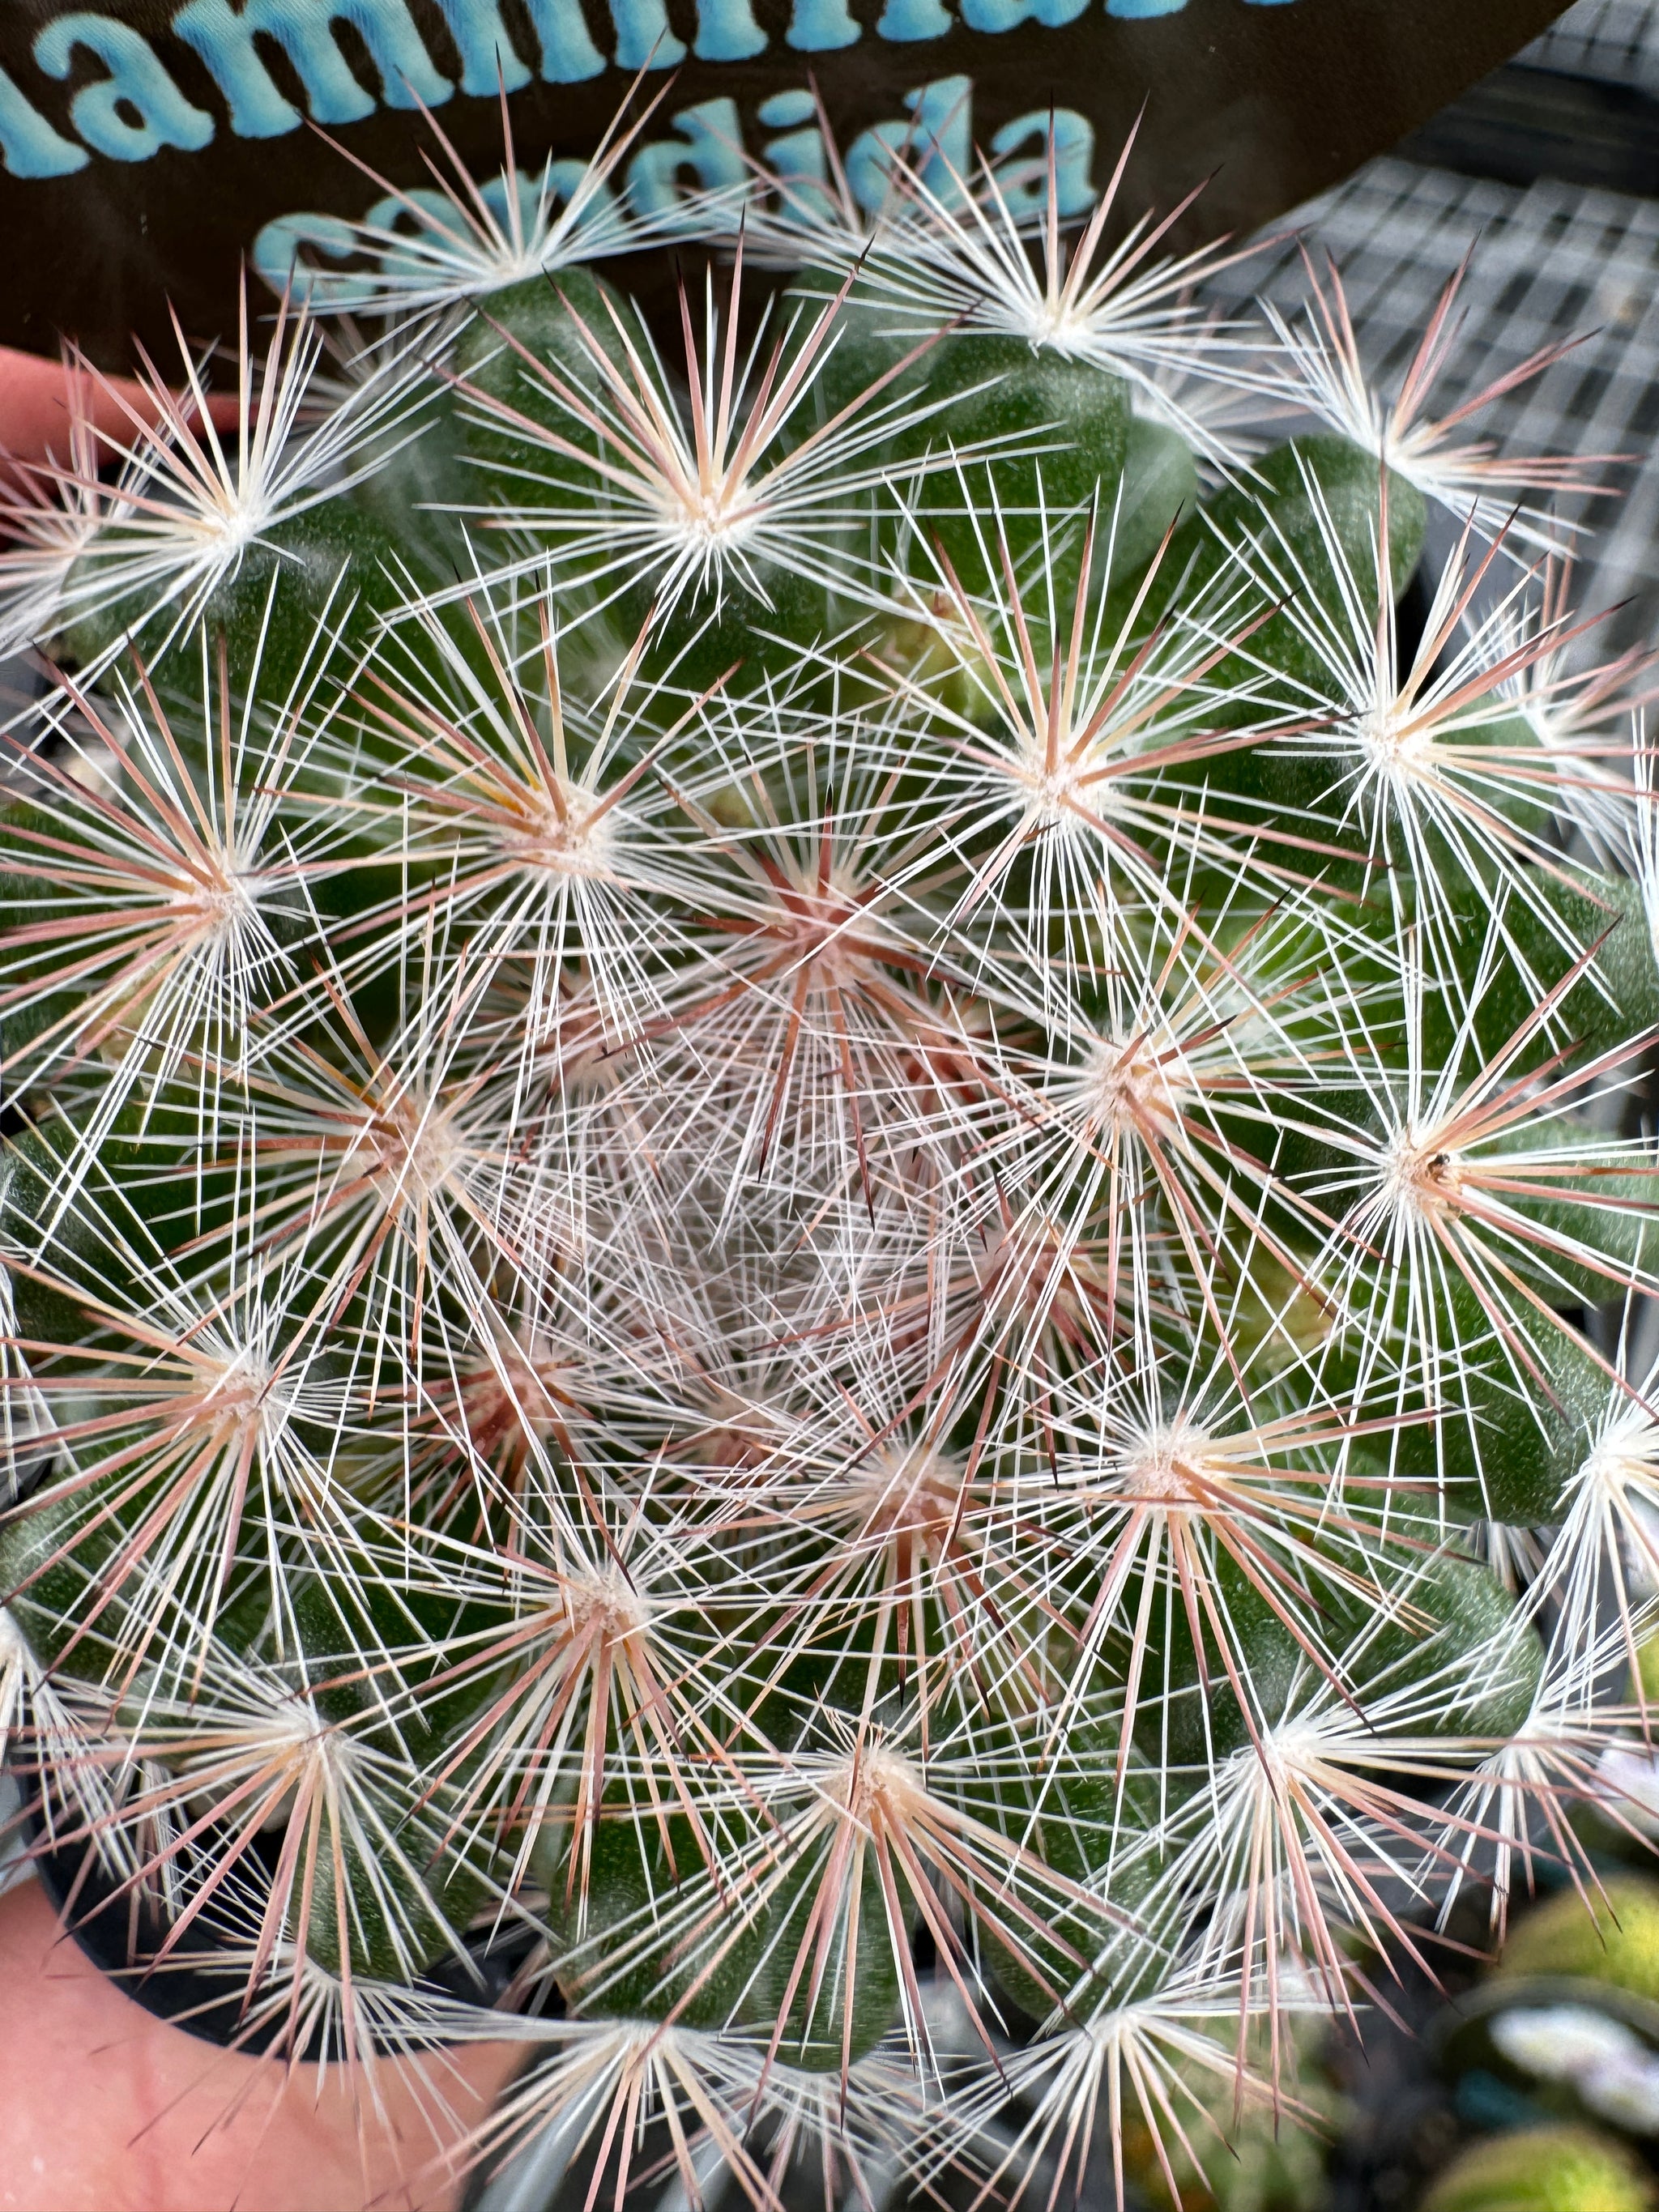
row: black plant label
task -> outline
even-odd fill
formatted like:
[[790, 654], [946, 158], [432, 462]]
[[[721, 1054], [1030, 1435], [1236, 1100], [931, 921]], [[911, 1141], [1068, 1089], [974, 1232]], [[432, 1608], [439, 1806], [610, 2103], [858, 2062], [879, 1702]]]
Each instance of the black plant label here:
[[100, 10], [42, 0], [0, 0], [0, 341], [47, 351], [69, 333], [108, 366], [129, 358], [131, 338], [165, 347], [170, 301], [189, 334], [208, 340], [233, 328], [239, 269], [251, 262], [266, 285], [343, 252], [342, 218], [396, 220], [395, 191], [432, 187], [427, 157], [448, 148], [477, 176], [501, 171], [503, 89], [520, 173], [591, 154], [637, 76], [636, 108], [664, 92], [617, 179], [647, 215], [689, 191], [740, 185], [757, 163], [798, 173], [823, 161], [816, 102], [830, 118], [852, 192], [871, 204], [888, 186], [893, 150], [938, 182], [988, 156], [1036, 155], [1054, 117], [1059, 196], [1066, 214], [1086, 208], [1146, 106], [1125, 186], [1128, 205], [1168, 205], [1210, 177], [1183, 238], [1251, 229], [1384, 149], [1546, 26], [1559, 0], [112, 0]]

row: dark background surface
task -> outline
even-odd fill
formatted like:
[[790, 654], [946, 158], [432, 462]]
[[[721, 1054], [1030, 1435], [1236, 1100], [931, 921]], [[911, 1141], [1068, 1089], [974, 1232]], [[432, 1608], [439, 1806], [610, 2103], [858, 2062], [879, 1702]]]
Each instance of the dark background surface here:
[[[803, 57], [784, 45], [790, 0], [755, 0], [769, 49], [752, 63], [683, 64], [661, 116], [719, 95], [735, 99], [751, 149], [763, 143], [753, 111], [770, 93], [807, 83], [809, 62], [842, 143], [875, 122], [902, 118], [905, 91], [959, 72], [974, 77], [974, 133], [982, 144], [1002, 122], [1057, 102], [1085, 111], [1097, 129], [1097, 181], [1146, 101], [1148, 113], [1128, 175], [1126, 204], [1169, 206], [1206, 175], [1214, 178], [1188, 222], [1188, 238], [1251, 229], [1359, 167], [1491, 69], [1556, 15], [1558, 0], [1189, 0], [1176, 13], [1136, 21], [1109, 17], [1097, 0], [1073, 24], [1051, 29], [1033, 22], [994, 37], [959, 27], [940, 40], [897, 46], [874, 35], [882, 0], [856, 0], [864, 37], [845, 50]], [[362, 213], [377, 189], [308, 128], [267, 139], [237, 139], [227, 128], [225, 104], [198, 55], [167, 29], [170, 9], [154, 0], [105, 0], [107, 10], [143, 31], [188, 99], [216, 118], [215, 138], [198, 154], [165, 148], [142, 163], [96, 156], [74, 176], [33, 181], [0, 174], [0, 342], [50, 352], [67, 330], [108, 367], [125, 358], [128, 331], [171, 351], [164, 302], [173, 300], [187, 332], [205, 340], [231, 329], [239, 261], [264, 222], [299, 209]], [[529, 85], [508, 101], [520, 166], [538, 166], [548, 151], [587, 153], [627, 91], [629, 74], [614, 66], [583, 85]], [[64, 10], [60, 0], [8, 0], [0, 15], [0, 65], [65, 137], [75, 92], [106, 72], [82, 50], [68, 83], [53, 82], [31, 59], [38, 28]], [[392, 183], [422, 183], [430, 133], [417, 114], [384, 108], [331, 136]], [[502, 140], [496, 102], [455, 94], [437, 118], [477, 174], [500, 168]], [[458, 58], [435, 0], [410, 1], [438, 67], [458, 76]], [[538, 53], [520, 0], [505, 0], [502, 17], [531, 67]], [[296, 106], [304, 105], [301, 85], [275, 44], [266, 49], [270, 72]], [[696, 33], [695, 0], [668, 0], [672, 25], [689, 46]], [[380, 90], [368, 55], [348, 29], [343, 42], [368, 91]], [[601, 7], [588, 0], [590, 29], [604, 51], [610, 43]]]

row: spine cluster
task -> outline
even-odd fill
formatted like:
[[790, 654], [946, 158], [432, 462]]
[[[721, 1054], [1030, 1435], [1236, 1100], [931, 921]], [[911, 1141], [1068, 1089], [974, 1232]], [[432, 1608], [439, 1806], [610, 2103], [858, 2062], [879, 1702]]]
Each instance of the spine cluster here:
[[585, 179], [421, 194], [376, 239], [346, 322], [248, 312], [234, 426], [214, 428], [199, 371], [101, 476], [90, 443], [16, 501], [3, 623], [49, 667], [46, 696], [13, 726], [0, 850], [6, 1502], [0, 1524], [0, 1720], [40, 1837], [130, 1905], [146, 1972], [218, 1977], [247, 2047], [346, 2062], [519, 2035], [528, 2070], [465, 2157], [493, 2158], [551, 2122], [599, 2194], [676, 2164], [693, 2203], [721, 2160], [756, 2207], [969, 2175], [978, 2192], [1105, 2201], [1214, 2155], [1249, 2103], [1284, 2099], [1304, 2023], [1353, 2013], [1480, 1888], [1496, 1926], [1541, 1855], [1580, 1867], [1576, 1803], [1617, 1821], [1648, 1728], [1629, 1666], [1652, 1607], [1659, 1413], [1636, 1351], [1659, 1264], [1644, 1078], [1659, 1022], [1659, 842], [1633, 664], [1598, 665], [1563, 591], [1562, 463], [1501, 457], [1434, 398], [1456, 330], [1449, 297], [1394, 392], [1370, 382], [1335, 274], [1312, 276], [1304, 317], [1218, 325], [1159, 222], [1060, 222], [1056, 161], [925, 169], [900, 149], [872, 216], [837, 159], [678, 211], [714, 250], [665, 323], [622, 299], [591, 258], [636, 240], [609, 182], [625, 131]]

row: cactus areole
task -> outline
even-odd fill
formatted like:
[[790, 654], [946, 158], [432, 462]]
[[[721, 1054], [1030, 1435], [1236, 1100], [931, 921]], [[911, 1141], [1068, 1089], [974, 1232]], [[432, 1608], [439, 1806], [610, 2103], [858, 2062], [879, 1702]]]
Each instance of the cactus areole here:
[[757, 2208], [965, 2170], [981, 2191], [1203, 2155], [1322, 2018], [1363, 2013], [1379, 1945], [1425, 1946], [1468, 1892], [1502, 1920], [1544, 1854], [1588, 1881], [1567, 1810], [1648, 1771], [1630, 1668], [1649, 1633], [1659, 1415], [1631, 1316], [1659, 1286], [1648, 1071], [1659, 1021], [1659, 851], [1637, 660], [1607, 659], [1565, 604], [1549, 494], [1583, 484], [1559, 459], [1495, 452], [1465, 386], [1443, 407], [1455, 286], [1395, 383], [1374, 382], [1334, 270], [1312, 269], [1305, 311], [1215, 320], [1203, 292], [1223, 248], [1176, 253], [1109, 173], [1088, 212], [1065, 199], [1069, 124], [950, 166], [896, 143], [877, 205], [823, 114], [780, 166], [675, 203], [672, 226], [704, 247], [665, 337], [627, 300], [610, 256], [664, 234], [615, 185], [638, 152], [625, 120], [556, 195], [502, 143], [495, 185], [456, 173], [350, 234], [303, 289], [245, 301], [230, 428], [167, 396], [196, 362], [151, 365], [160, 421], [104, 469], [87, 435], [10, 510], [0, 617], [46, 684], [7, 725], [0, 843], [1, 1729], [55, 1879], [131, 1968], [255, 2051], [359, 2065], [477, 2037], [522, 2039], [528, 2069], [455, 2160], [492, 2160], [547, 2124], [621, 2186], [670, 2162], [695, 2200], [717, 2160]]
[[65, 333], [108, 368], [126, 358], [135, 333], [152, 349], [169, 341], [168, 302], [193, 336], [211, 339], [230, 328], [239, 267], [252, 254], [266, 276], [350, 249], [349, 223], [396, 217], [398, 192], [429, 193], [419, 117], [434, 115], [463, 166], [483, 177], [496, 164], [504, 101], [524, 171], [566, 192], [631, 83], [652, 117], [630, 149], [624, 182], [635, 202], [659, 214], [687, 190], [742, 187], [757, 161], [789, 173], [814, 161], [818, 101], [846, 151], [852, 189], [873, 208], [894, 146], [964, 169], [974, 147], [1030, 156], [1054, 115], [1066, 214], [1085, 209], [1097, 149], [1118, 147], [1145, 103], [1151, 117], [1131, 173], [1138, 197], [1169, 204], [1206, 173], [1217, 182], [1183, 241], [1255, 228], [1383, 149], [1540, 30], [1557, 11], [1551, 0], [115, 0], [96, 11], [49, 0], [15, 0], [0, 34], [0, 343], [53, 352]]

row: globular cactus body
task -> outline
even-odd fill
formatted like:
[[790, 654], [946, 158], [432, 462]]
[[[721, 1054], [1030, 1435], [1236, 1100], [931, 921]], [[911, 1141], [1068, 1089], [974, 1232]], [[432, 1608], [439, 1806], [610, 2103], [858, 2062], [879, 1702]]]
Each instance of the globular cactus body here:
[[[473, 2149], [490, 2155], [555, 2114], [624, 2170], [654, 2125], [691, 2186], [712, 2154], [766, 2204], [799, 2157], [829, 2176], [963, 2162], [998, 2184], [1168, 2141], [1255, 2096], [1264, 2016], [1348, 2012], [1366, 1947], [1407, 1942], [1477, 1878], [1502, 1909], [1537, 1850], [1574, 1851], [1565, 1797], [1595, 1794], [1646, 1614], [1659, 1415], [1586, 1310], [1632, 1313], [1659, 1282], [1638, 1083], [1659, 1012], [1649, 781], [1616, 669], [1571, 672], [1543, 517], [1493, 512], [1518, 471], [1424, 418], [1443, 323], [1391, 409], [1367, 386], [1338, 294], [1319, 287], [1307, 327], [1212, 328], [1188, 297], [1206, 265], [1018, 227], [994, 171], [940, 194], [895, 159], [893, 203], [875, 225], [759, 179], [750, 210], [684, 210], [734, 260], [662, 338], [584, 262], [629, 229], [553, 220], [398, 235], [372, 346], [325, 382], [316, 323], [286, 307], [234, 437], [173, 415], [12, 553], [12, 616], [62, 673], [14, 747], [17, 799], [2, 817], [9, 1505], [0, 1526], [0, 1707], [46, 1820], [167, 1929], [161, 1950], [246, 1988], [248, 2035], [303, 2052], [516, 2032], [543, 2055]], [[502, 1936], [527, 1947], [505, 2012], [453, 1995]], [[738, 318], [757, 252], [799, 268], [751, 337]], [[1426, 635], [1402, 646], [1395, 599], [1421, 570]]]

